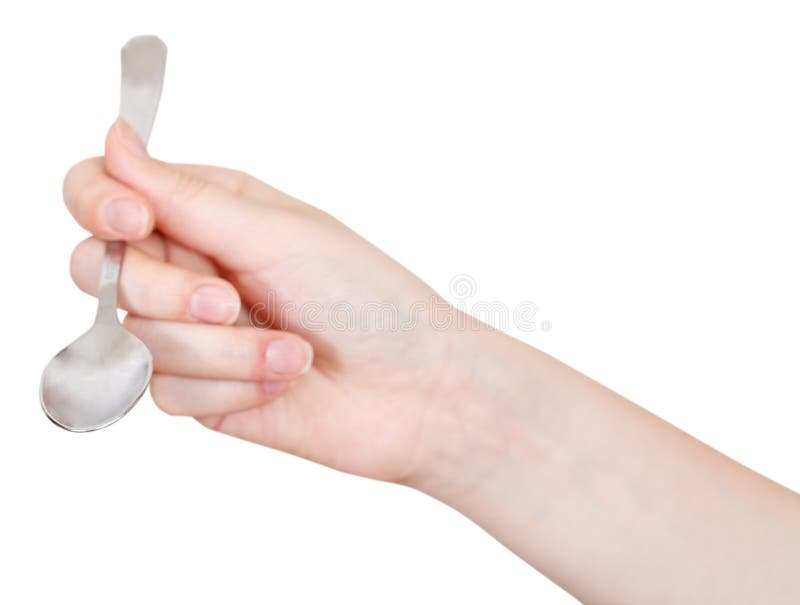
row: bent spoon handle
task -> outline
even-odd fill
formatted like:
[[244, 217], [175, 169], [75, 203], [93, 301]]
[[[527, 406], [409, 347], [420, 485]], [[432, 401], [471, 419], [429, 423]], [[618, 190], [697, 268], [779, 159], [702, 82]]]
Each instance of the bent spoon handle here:
[[[167, 49], [165, 44], [156, 36], [137, 36], [128, 41], [121, 51], [121, 88], [119, 117], [130, 125], [146, 146], [148, 142], [160, 100], [165, 69]], [[101, 268], [96, 319], [97, 323], [120, 323], [116, 311], [118, 284], [126, 243], [118, 241], [108, 241], [106, 245], [104, 260]]]

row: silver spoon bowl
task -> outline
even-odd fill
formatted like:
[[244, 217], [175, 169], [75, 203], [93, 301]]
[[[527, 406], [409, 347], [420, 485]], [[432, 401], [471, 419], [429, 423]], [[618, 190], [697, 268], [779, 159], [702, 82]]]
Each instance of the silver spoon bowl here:
[[41, 378], [40, 397], [44, 411], [53, 422], [65, 429], [76, 432], [86, 432], [106, 427], [125, 415], [146, 391], [152, 374], [153, 364], [151, 353], [141, 341], [122, 327], [116, 313], [116, 282], [125, 247], [121, 242], [109, 242], [101, 276], [98, 311], [94, 325], [84, 334], [57, 354], [46, 367]]

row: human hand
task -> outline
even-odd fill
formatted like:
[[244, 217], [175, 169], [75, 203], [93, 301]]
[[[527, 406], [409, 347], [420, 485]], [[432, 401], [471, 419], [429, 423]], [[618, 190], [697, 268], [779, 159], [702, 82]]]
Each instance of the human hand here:
[[[465, 330], [451, 320], [464, 316], [447, 306], [422, 282], [330, 216], [238, 172], [208, 167], [167, 164], [150, 159], [128, 126], [119, 122], [108, 133], [105, 156], [80, 163], [67, 175], [64, 197], [77, 220], [96, 235], [76, 248], [72, 264], [73, 279], [86, 291], [95, 294], [103, 247], [98, 237], [131, 241], [121, 274], [120, 304], [130, 312], [124, 324], [147, 344], [154, 356], [153, 400], [168, 413], [193, 416], [210, 428], [305, 457], [348, 472], [409, 484], [455, 507], [584, 602], [672, 603], [676, 593], [695, 601], [795, 603], [800, 590], [795, 577], [800, 511], [797, 495], [743, 467], [542, 352], [490, 329]], [[366, 307], [388, 303], [406, 329], [373, 326], [360, 312]], [[336, 326], [337, 306], [354, 325]], [[613, 577], [635, 577], [637, 581], [608, 582]]]
[[[82, 161], [69, 171], [64, 186], [66, 204], [79, 223], [95, 235], [75, 248], [71, 265], [73, 280], [86, 292], [96, 295], [104, 238], [129, 241], [120, 281], [120, 305], [129, 312], [124, 325], [147, 345], [155, 358], [151, 392], [154, 401], [169, 414], [192, 416], [211, 429], [299, 455], [348, 472], [391, 481], [411, 482], [425, 463], [427, 427], [450, 380], [447, 359], [452, 345], [450, 332], [434, 328], [427, 303], [442, 304], [430, 287], [329, 215], [244, 174], [230, 170], [205, 166], [166, 164], [150, 158], [130, 127], [119, 120], [107, 134], [105, 156]], [[391, 326], [378, 329], [363, 320], [370, 309], [386, 309], [387, 303], [407, 329]], [[336, 316], [356, 325], [334, 325]]]

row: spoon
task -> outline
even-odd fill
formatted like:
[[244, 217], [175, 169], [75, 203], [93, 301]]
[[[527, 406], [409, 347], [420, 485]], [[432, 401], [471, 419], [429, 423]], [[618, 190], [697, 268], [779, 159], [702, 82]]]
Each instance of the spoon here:
[[[117, 316], [117, 299], [118, 281], [125, 248], [125, 242], [108, 241], [100, 274], [97, 311], [94, 324], [88, 331], [56, 355], [44, 369], [40, 386], [40, 400], [45, 413], [58, 426], [73, 432], [93, 431], [110, 425], [129, 412], [146, 390], [152, 374], [153, 362], [150, 352], [141, 341], [122, 327]], [[130, 125], [145, 144], [149, 138], [160, 98], [166, 61], [166, 45], [156, 36], [139, 36], [131, 39], [121, 50], [122, 79], [120, 105], [120, 117]]]

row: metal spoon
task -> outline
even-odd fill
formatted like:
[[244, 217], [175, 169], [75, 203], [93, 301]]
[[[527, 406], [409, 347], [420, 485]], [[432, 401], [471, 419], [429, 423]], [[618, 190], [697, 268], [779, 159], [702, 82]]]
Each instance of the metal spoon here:
[[[141, 341], [123, 328], [117, 316], [117, 300], [118, 280], [126, 243], [108, 241], [101, 270], [97, 312], [94, 325], [83, 335], [56, 355], [44, 369], [40, 387], [41, 404], [48, 417], [57, 425], [74, 432], [86, 432], [109, 426], [130, 411], [146, 390], [152, 374], [153, 364], [151, 353]], [[149, 138], [160, 98], [166, 61], [166, 45], [155, 36], [139, 36], [130, 40], [121, 50], [122, 77], [120, 115], [135, 131], [146, 145]]]

